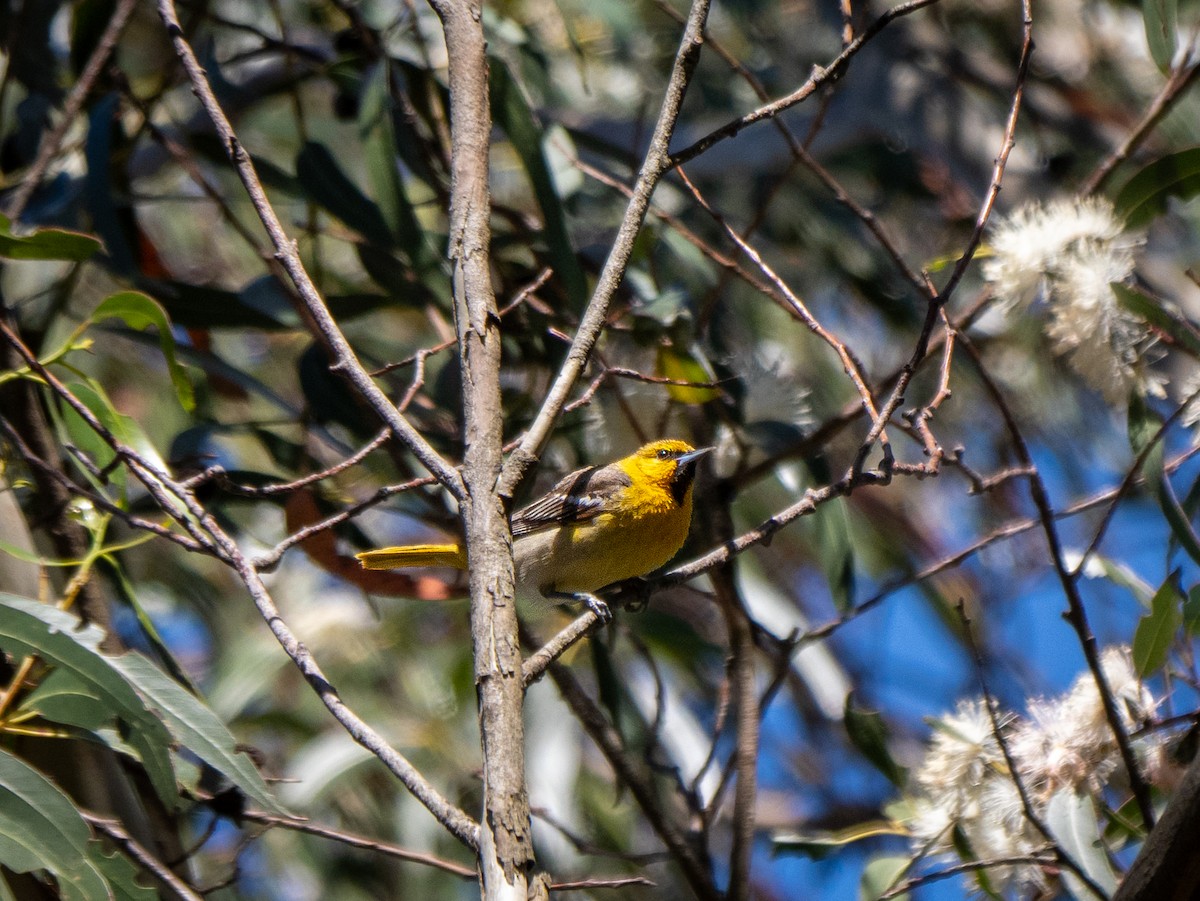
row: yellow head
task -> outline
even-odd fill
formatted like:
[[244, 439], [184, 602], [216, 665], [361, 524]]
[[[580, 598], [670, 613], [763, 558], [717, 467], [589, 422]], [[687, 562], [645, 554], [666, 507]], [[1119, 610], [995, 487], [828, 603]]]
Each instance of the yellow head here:
[[633, 454], [621, 460], [618, 465], [630, 476], [634, 484], [652, 491], [669, 493], [675, 504], [681, 506], [690, 500], [690, 492], [696, 473], [696, 461], [712, 449], [707, 447], [697, 450], [682, 440], [666, 439], [649, 443], [640, 448]]

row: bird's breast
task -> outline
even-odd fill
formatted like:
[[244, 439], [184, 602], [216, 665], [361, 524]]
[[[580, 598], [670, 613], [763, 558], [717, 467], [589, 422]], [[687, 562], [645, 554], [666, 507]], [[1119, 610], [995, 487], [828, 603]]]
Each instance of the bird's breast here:
[[517, 538], [514, 549], [518, 584], [526, 589], [565, 592], [593, 592], [616, 582], [645, 575], [668, 562], [683, 545], [690, 525], [691, 503], [668, 510], [657, 510], [641, 515], [634, 513], [606, 513], [584, 522], [529, 534]]

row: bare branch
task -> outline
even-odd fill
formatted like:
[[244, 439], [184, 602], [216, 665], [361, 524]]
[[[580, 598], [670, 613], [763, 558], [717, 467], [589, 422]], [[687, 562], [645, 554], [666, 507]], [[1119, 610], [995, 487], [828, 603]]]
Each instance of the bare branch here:
[[121, 0], [114, 9], [82, 72], [65, 100], [61, 116], [57, 124], [43, 135], [34, 162], [24, 176], [8, 205], [7, 215], [14, 223], [20, 219], [70, 128], [72, 127], [95, 83], [107, 63], [137, 4], [137, 0]]
[[669, 146], [691, 76], [699, 60], [710, 0], [693, 0], [685, 29], [674, 62], [655, 129], [623, 219], [566, 357], [536, 417], [506, 464], [497, 489], [502, 496], [510, 498], [528, 468], [535, 462], [550, 434], [553, 426], [603, 329], [611, 300], [622, 280], [655, 188], [671, 164]]
[[249, 154], [243, 148], [213, 91], [178, 21], [174, 0], [158, 0], [159, 13], [195, 93], [212, 122], [227, 154], [242, 181], [247, 193], [275, 248], [275, 255], [293, 283], [309, 315], [336, 358], [332, 368], [342, 371], [379, 417], [422, 463], [456, 497], [461, 497], [463, 489], [460, 476], [397, 410], [361, 364], [308, 274], [300, 258], [294, 241], [288, 237], [263, 188]]

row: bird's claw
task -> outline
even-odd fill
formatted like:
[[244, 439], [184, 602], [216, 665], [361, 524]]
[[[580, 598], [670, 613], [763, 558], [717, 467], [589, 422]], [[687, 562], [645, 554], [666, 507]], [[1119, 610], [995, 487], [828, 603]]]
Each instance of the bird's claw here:
[[601, 623], [606, 625], [613, 621], [613, 613], [609, 605], [604, 601], [595, 595], [590, 593], [581, 593], [578, 597], [591, 612], [593, 612]]

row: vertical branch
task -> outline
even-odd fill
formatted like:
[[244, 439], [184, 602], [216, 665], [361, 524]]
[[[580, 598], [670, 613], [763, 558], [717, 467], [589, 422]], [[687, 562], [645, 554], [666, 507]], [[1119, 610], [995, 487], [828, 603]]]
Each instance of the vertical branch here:
[[490, 120], [487, 61], [480, 0], [430, 0], [444, 27], [449, 63], [452, 162], [449, 255], [453, 263], [454, 306], [462, 375], [466, 446], [461, 507], [467, 543], [473, 651], [483, 754], [484, 801], [479, 856], [484, 899], [526, 899], [527, 874], [533, 862], [530, 817], [524, 765], [522, 664], [515, 607], [511, 537], [505, 506], [495, 487], [503, 464], [500, 382], [501, 338], [497, 305], [491, 281], [488, 171]]
[[755, 825], [755, 806], [757, 799], [757, 762], [759, 746], [760, 711], [755, 674], [755, 642], [750, 622], [733, 582], [731, 562], [715, 569], [711, 574], [729, 635], [730, 653], [730, 679], [735, 712], [735, 733], [734, 768], [737, 778], [734, 795], [729, 885], [726, 894], [728, 901], [745, 901], [753, 896], [750, 877]]

